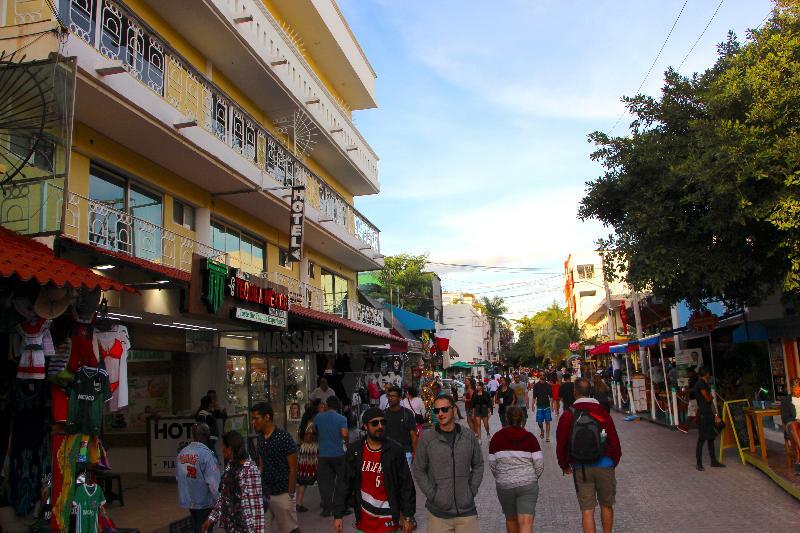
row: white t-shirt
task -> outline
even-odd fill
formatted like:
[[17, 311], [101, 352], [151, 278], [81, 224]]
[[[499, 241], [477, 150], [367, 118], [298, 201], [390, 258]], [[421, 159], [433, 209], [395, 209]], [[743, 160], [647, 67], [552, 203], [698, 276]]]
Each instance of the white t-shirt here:
[[492, 393], [496, 392], [499, 387], [499, 382], [495, 379], [493, 378], [488, 382], [487, 387], [490, 393]]
[[403, 403], [403, 407], [409, 408], [413, 412], [417, 415], [424, 415], [425, 411], [425, 407], [424, 403], [421, 398], [415, 397], [411, 399], [406, 398]]
[[379, 409], [384, 410], [388, 408], [388, 395], [383, 393], [380, 397], [379, 402]]

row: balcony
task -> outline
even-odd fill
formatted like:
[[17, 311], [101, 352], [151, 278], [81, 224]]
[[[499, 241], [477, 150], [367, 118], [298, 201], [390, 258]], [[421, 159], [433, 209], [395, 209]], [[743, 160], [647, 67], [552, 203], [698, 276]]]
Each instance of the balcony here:
[[[301, 109], [312, 119], [318, 142], [314, 150], [314, 158], [355, 195], [374, 194], [379, 191], [378, 157], [353, 124], [346, 104], [331, 93], [312, 68], [300, 49], [301, 43], [275, 20], [261, 0], [145, 0], [150, 6], [258, 105], [273, 118], [280, 118], [289, 109]], [[71, 0], [81, 3], [94, 0]]]
[[170, 231], [149, 221], [138, 218], [124, 211], [113, 209], [104, 203], [95, 201], [70, 192], [65, 211], [63, 234], [77, 241], [109, 252], [145, 261], [190, 274], [192, 270], [192, 256], [196, 254], [222, 263], [229, 264], [228, 254], [187, 237]]
[[[213, 194], [248, 187], [253, 191], [264, 188], [305, 184], [307, 189], [307, 244], [358, 270], [371, 269], [381, 265], [370, 254], [380, 255], [379, 231], [372, 223], [297, 158], [278, 140], [231, 98], [190, 65], [139, 19], [119, 4], [106, 0], [99, 11], [92, 0], [62, 2], [62, 18], [66, 20], [72, 33], [65, 46], [65, 54], [77, 56], [82, 75], [77, 93], [76, 119], [182, 176], [191, 176], [191, 180]], [[279, 228], [288, 225], [288, 202], [277, 193], [268, 194], [262, 191], [227, 197], [231, 203]], [[122, 70], [122, 74], [105, 75], [96, 71], [103, 67]], [[131, 102], [132, 106], [119, 106], [119, 99], [109, 89]], [[265, 199], [280, 203], [283, 209], [270, 209]], [[158, 127], [154, 129], [152, 119], [157, 121]]]

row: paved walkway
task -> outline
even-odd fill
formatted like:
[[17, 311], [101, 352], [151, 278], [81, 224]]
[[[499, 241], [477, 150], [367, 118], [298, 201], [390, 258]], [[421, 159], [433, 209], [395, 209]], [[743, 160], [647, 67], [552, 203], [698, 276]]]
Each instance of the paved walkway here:
[[[694, 468], [695, 434], [686, 435], [646, 422], [624, 422], [621, 416], [614, 415], [622, 443], [623, 457], [617, 472], [618, 488], [615, 527], [616, 532], [709, 532], [800, 531], [800, 503], [785, 493], [763, 474], [752, 467], [742, 465], [732, 449], [727, 451], [725, 461], [729, 467], [698, 472]], [[545, 454], [545, 472], [541, 480], [535, 527], [536, 532], [576, 532], [582, 530], [571, 478], [562, 476], [555, 459], [555, 426], [551, 444], [542, 443]], [[478, 511], [482, 532], [505, 532], [504, 518], [496, 498], [493, 477], [487, 466], [478, 498]], [[313, 510], [300, 515], [302, 531], [317, 533], [330, 530], [332, 520], [319, 517], [317, 489], [311, 487], [305, 505]], [[424, 500], [418, 491], [418, 531], [425, 532]], [[352, 514], [345, 522], [345, 531], [354, 531]], [[496, 414], [491, 420], [492, 431], [499, 429], [499, 420]], [[538, 438], [538, 429], [530, 419], [527, 426]], [[484, 437], [483, 446], [486, 454], [488, 446]]]

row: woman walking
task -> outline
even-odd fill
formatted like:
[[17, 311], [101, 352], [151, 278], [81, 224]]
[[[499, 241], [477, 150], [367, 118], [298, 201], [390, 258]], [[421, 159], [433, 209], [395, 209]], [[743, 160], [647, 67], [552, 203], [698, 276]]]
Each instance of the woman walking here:
[[483, 383], [479, 381], [476, 385], [476, 389], [472, 399], [472, 405], [474, 413], [474, 431], [480, 442], [481, 438], [481, 424], [484, 428], [488, 439], [490, 435], [489, 426], [489, 414], [492, 399], [485, 387]]
[[465, 390], [463, 398], [464, 400], [467, 423], [468, 426], [472, 432], [479, 436], [479, 432], [476, 428], [476, 422], [474, 416], [472, 405], [472, 399], [475, 391], [474, 386], [474, 381], [470, 378], [466, 378], [465, 383]]
[[603, 379], [599, 374], [595, 374], [593, 378], [593, 388], [592, 397], [596, 399], [600, 405], [604, 407], [610, 414], [612, 401], [610, 389]]
[[538, 481], [543, 471], [543, 455], [539, 442], [533, 434], [524, 429], [525, 415], [520, 407], [511, 406], [506, 409], [507, 425], [491, 438], [489, 449], [489, 464], [496, 481], [496, 490], [506, 521], [506, 529], [508, 533], [532, 533], [539, 490]]
[[300, 427], [298, 434], [301, 442], [298, 453], [298, 460], [296, 506], [297, 512], [306, 512], [309, 510], [303, 504], [306, 487], [315, 484], [317, 479], [317, 471], [319, 456], [319, 451], [318, 444], [313, 422], [314, 416], [319, 412], [321, 401], [320, 399], [315, 399], [308, 408], [303, 417], [305, 425]]
[[417, 432], [417, 439], [421, 438], [423, 427], [425, 420], [425, 405], [421, 398], [418, 397], [418, 392], [417, 388], [413, 386], [409, 386], [406, 390], [406, 398], [403, 406], [411, 410], [414, 414]]
[[244, 439], [238, 431], [231, 431], [223, 435], [223, 455], [228, 463], [223, 473], [220, 488], [220, 496], [214, 508], [202, 528], [203, 533], [216, 524], [229, 533], [261, 533], [265, 531], [265, 520], [261, 478], [258, 466], [251, 459], [246, 451]]
[[551, 402], [551, 409], [553, 417], [558, 417], [560, 413], [560, 405], [561, 405], [559, 393], [560, 384], [559, 379], [556, 372], [552, 372], [550, 376], [550, 383], [552, 391]]

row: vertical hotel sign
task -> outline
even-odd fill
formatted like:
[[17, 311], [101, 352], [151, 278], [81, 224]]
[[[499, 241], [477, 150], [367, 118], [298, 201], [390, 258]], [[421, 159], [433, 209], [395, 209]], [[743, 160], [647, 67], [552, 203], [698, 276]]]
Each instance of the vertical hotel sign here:
[[290, 261], [301, 261], [304, 225], [305, 192], [305, 185], [293, 186], [291, 190], [290, 213], [289, 252]]

